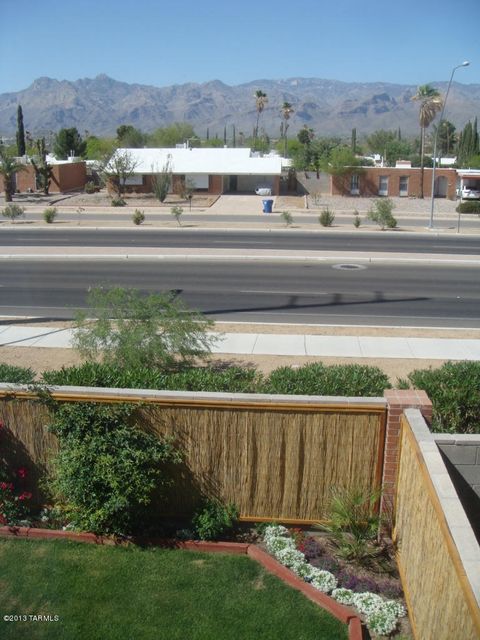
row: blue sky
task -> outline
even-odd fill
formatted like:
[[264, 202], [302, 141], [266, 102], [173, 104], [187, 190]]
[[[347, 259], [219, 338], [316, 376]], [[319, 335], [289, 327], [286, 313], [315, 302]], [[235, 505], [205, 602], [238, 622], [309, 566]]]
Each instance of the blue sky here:
[[472, 66], [456, 71], [455, 80], [467, 84], [480, 82], [480, 0], [399, 1], [357, 0], [298, 0], [294, 2], [208, 0], [204, 1], [120, 0], [0, 0], [2, 28], [0, 40], [0, 93], [24, 89], [40, 76], [71, 80], [105, 73], [118, 80], [160, 86], [218, 79], [232, 85], [264, 78], [315, 77], [345, 81], [370, 82], [378, 81], [417, 85], [449, 79], [452, 67], [468, 59]]

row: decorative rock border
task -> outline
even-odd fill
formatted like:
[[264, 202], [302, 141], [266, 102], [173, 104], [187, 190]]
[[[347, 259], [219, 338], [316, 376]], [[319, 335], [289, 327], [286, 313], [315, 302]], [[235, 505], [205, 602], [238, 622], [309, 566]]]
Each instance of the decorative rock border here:
[[[316, 589], [302, 580], [255, 544], [227, 542], [192, 541], [178, 541], [170, 539], [154, 539], [148, 538], [140, 541], [146, 544], [157, 545], [165, 548], [180, 549], [211, 553], [226, 553], [238, 555], [247, 555], [260, 564], [268, 571], [290, 586], [299, 591], [310, 600], [324, 609], [340, 621], [348, 626], [348, 640], [362, 640], [363, 636], [361, 620], [352, 610], [340, 604], [332, 598]], [[89, 533], [78, 533], [69, 531], [12, 526], [1, 526], [0, 531], [0, 538], [45, 539], [61, 539], [93, 544], [106, 545], [117, 545], [114, 539]]]

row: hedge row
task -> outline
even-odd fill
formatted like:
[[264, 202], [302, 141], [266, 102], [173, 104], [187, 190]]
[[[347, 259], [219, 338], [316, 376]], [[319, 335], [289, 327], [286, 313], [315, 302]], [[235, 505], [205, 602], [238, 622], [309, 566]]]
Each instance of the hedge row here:
[[[85, 363], [79, 366], [64, 367], [59, 370], [43, 372], [41, 382], [50, 385], [151, 389], [210, 392], [251, 393], [302, 395], [382, 396], [384, 390], [391, 386], [386, 375], [377, 367], [352, 364], [327, 366], [320, 363], [308, 364], [298, 368], [282, 367], [275, 370], [268, 376], [263, 375], [253, 368], [243, 367], [225, 367], [211, 366], [191, 368], [176, 372], [150, 368], [138, 368], [134, 370], [121, 369], [112, 365], [96, 363]], [[29, 369], [0, 365], [0, 382], [33, 383], [34, 373]]]
[[[40, 380], [49, 385], [63, 385], [101, 387], [244, 393], [259, 393], [297, 395], [317, 395], [363, 397], [382, 396], [385, 389], [390, 388], [388, 377], [377, 367], [352, 364], [328, 366], [321, 363], [308, 364], [298, 368], [284, 367], [276, 369], [266, 377], [252, 368], [211, 366], [192, 368], [179, 372], [167, 372], [163, 370], [144, 368], [133, 370], [124, 370], [105, 364], [86, 363], [79, 366], [65, 367], [56, 371], [44, 372]], [[480, 433], [480, 362], [448, 362], [438, 369], [414, 370], [403, 385], [425, 390], [433, 404], [432, 430], [437, 432], [460, 433]], [[8, 365], [0, 364], [0, 382], [31, 384], [36, 376], [32, 370]]]

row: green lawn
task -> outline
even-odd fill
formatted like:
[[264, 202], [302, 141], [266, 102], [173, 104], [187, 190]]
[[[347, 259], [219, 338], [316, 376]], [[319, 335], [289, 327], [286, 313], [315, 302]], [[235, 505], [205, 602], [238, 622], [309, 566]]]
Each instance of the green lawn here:
[[[76, 543], [52, 541], [0, 540], [0, 639], [5, 640], [41, 639], [56, 640], [276, 640], [334, 640], [347, 639], [347, 627], [270, 574], [248, 557], [197, 553], [176, 550], [100, 547]], [[4, 615], [37, 614], [59, 616], [59, 622], [5, 622]]]

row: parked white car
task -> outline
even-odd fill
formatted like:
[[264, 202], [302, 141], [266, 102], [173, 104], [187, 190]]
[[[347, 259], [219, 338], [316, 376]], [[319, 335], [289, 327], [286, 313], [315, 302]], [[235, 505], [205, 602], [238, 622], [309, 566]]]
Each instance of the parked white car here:
[[475, 189], [468, 187], [463, 187], [462, 191], [461, 192], [461, 198], [464, 199], [480, 199], [480, 189]]
[[258, 187], [255, 189], [255, 193], [260, 196], [271, 196], [271, 188], [265, 187]]

